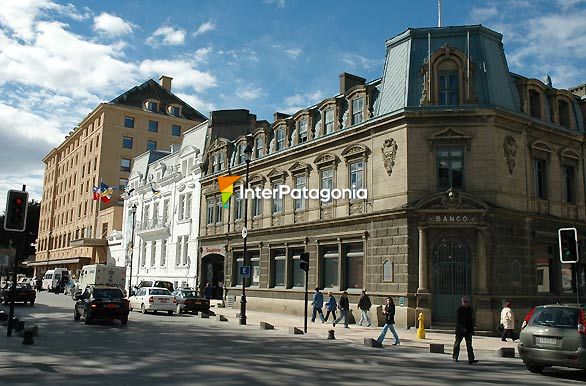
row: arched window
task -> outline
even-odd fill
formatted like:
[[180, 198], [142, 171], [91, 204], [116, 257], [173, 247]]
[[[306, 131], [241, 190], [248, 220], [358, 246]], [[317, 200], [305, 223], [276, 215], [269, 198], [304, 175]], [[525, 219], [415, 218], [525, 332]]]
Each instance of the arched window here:
[[389, 260], [385, 260], [383, 263], [383, 282], [390, 282], [394, 281], [394, 263]]
[[458, 65], [453, 60], [447, 59], [440, 62], [438, 66], [438, 105], [459, 105], [459, 82]]
[[511, 281], [514, 282], [521, 282], [521, 266], [520, 262], [516, 259], [514, 259], [511, 264]]

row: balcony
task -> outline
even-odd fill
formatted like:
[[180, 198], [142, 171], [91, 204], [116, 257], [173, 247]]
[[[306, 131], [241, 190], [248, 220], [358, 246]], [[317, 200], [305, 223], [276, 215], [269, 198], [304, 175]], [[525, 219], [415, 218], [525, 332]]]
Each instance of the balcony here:
[[136, 233], [139, 237], [145, 241], [151, 241], [166, 238], [170, 236], [170, 229], [169, 227], [170, 223], [170, 219], [163, 219], [160, 215], [141, 222], [137, 222], [136, 227]]

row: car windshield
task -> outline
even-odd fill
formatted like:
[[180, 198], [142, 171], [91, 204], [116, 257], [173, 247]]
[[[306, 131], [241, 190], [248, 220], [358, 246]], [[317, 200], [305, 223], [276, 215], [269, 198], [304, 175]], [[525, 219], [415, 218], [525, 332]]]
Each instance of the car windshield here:
[[98, 299], [109, 300], [120, 299], [124, 297], [122, 292], [121, 290], [116, 288], [111, 288], [113, 289], [95, 289], [94, 292], [94, 298]]
[[569, 328], [576, 329], [578, 322], [578, 309], [562, 307], [544, 307], [540, 308], [537, 308], [531, 320], [530, 325], [539, 326], [544, 326], [560, 328]]
[[168, 289], [170, 291], [174, 290], [173, 289], [173, 284], [169, 282], [161, 281], [159, 282], [155, 282], [154, 287], [159, 287]]
[[17, 289], [32, 289], [31, 285], [29, 284], [21, 283], [17, 283]]
[[149, 292], [150, 295], [171, 295], [171, 293], [166, 289], [160, 288], [162, 289], [151, 289]]
[[197, 297], [197, 293], [194, 291], [180, 291], [183, 297]]

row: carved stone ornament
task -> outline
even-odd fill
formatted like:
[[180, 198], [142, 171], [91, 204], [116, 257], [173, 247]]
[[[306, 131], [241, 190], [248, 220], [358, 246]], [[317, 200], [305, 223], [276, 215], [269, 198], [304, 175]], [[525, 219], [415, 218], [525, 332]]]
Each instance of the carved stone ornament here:
[[382, 148], [383, 159], [384, 165], [388, 175], [391, 176], [393, 168], [395, 164], [395, 160], [398, 148], [396, 141], [392, 138], [390, 139], [386, 139]]
[[461, 209], [462, 205], [462, 200], [457, 190], [450, 188], [445, 193], [441, 200], [442, 209]]
[[507, 164], [510, 175], [512, 176], [515, 169], [516, 163], [516, 155], [518, 146], [514, 137], [508, 134], [504, 139], [503, 144], [503, 149]]

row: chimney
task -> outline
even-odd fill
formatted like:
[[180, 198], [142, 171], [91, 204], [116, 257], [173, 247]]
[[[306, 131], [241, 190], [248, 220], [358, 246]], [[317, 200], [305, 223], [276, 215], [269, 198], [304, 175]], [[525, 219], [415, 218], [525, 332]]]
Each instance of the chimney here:
[[363, 85], [366, 83], [366, 79], [355, 75], [344, 72], [339, 75], [340, 81], [340, 94], [344, 94], [350, 89], [358, 85]]
[[281, 119], [285, 119], [291, 116], [288, 114], [283, 113], [279, 112], [275, 112], [274, 115], [274, 121], [280, 120]]
[[164, 88], [170, 92], [171, 90], [172, 78], [168, 76], [162, 75], [159, 80], [160, 80], [160, 85]]

